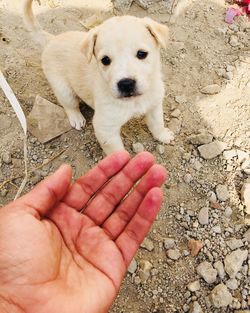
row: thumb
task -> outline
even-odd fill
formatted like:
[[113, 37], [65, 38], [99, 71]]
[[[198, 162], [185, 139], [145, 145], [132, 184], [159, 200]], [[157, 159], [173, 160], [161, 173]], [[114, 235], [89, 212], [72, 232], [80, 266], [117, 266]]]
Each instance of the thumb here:
[[57, 171], [50, 176], [46, 178], [33, 188], [30, 192], [16, 200], [14, 203], [21, 205], [25, 205], [31, 208], [35, 209], [40, 216], [44, 216], [50, 210], [62, 199], [68, 190], [70, 186], [72, 177], [72, 168], [68, 165], [62, 165]]

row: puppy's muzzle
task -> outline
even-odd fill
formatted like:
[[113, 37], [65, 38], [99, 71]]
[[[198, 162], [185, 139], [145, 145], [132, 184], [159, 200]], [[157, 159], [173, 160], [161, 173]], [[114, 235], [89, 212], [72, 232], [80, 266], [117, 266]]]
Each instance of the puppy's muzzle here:
[[124, 79], [122, 79], [117, 83], [118, 89], [120, 93], [121, 97], [130, 97], [135, 96], [137, 95], [136, 88], [136, 81], [132, 79], [126, 78]]

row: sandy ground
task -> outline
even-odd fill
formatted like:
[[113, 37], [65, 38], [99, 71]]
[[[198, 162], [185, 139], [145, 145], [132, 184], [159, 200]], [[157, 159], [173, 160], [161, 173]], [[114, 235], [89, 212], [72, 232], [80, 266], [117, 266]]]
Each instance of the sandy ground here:
[[[223, 0], [194, 1], [189, 1], [189, 7], [178, 16], [173, 24], [169, 23], [169, 13], [156, 4], [148, 13], [136, 4], [132, 6], [130, 13], [139, 16], [150, 15], [159, 21], [168, 24], [170, 29], [170, 40], [166, 51], [162, 53], [163, 73], [166, 86], [166, 96], [164, 102], [165, 119], [176, 133], [176, 139], [174, 145], [162, 146], [151, 137], [143, 119], [131, 121], [123, 127], [122, 133], [127, 150], [133, 154], [132, 143], [142, 143], [145, 149], [154, 154], [157, 161], [169, 170], [169, 182], [164, 186], [165, 200], [160, 213], [148, 238], [150, 243], [140, 250], [135, 258], [135, 268], [126, 277], [112, 312], [162, 312], [197, 312], [192, 307], [194, 301], [198, 301], [204, 312], [235, 312], [235, 309], [246, 309], [250, 302], [249, 279], [246, 273], [247, 260], [244, 261], [245, 271], [238, 279], [238, 288], [230, 291], [234, 299], [230, 306], [217, 309], [212, 306], [209, 297], [212, 289], [221, 281], [226, 282], [228, 278], [219, 278], [212, 284], [207, 284], [196, 272], [197, 265], [205, 259], [212, 263], [219, 260], [223, 261], [230, 250], [227, 245], [220, 242], [231, 238], [242, 239], [248, 218], [244, 213], [244, 207], [240, 199], [240, 190], [243, 184], [249, 177], [237, 160], [226, 160], [222, 153], [211, 161], [200, 157], [196, 144], [190, 142], [190, 136], [202, 131], [212, 134], [214, 140], [219, 140], [227, 144], [229, 150], [238, 149], [249, 154], [250, 148], [250, 22], [244, 17], [240, 17], [230, 28], [224, 21], [225, 8], [229, 5]], [[23, 107], [26, 115], [31, 111], [35, 96], [39, 95], [55, 103], [55, 98], [42, 72], [40, 58], [41, 51], [30, 39], [28, 34], [25, 30], [20, 16], [18, 0], [0, 0], [0, 66]], [[46, 144], [41, 144], [33, 136], [29, 134], [29, 170], [33, 169], [26, 187], [27, 191], [36, 183], [64, 162], [69, 162], [73, 167], [76, 178], [102, 158], [102, 152], [94, 136], [91, 120], [93, 112], [85, 106], [81, 109], [87, 118], [86, 128], [82, 131], [72, 130]], [[15, 115], [8, 102], [0, 90], [0, 154], [10, 158], [10, 163], [0, 159], [0, 204], [3, 205], [13, 198], [21, 182], [20, 178], [14, 179], [9, 183], [2, 185], [8, 179], [17, 177], [23, 173], [22, 132]], [[49, 1], [41, 0], [42, 6], [35, 5], [35, 10], [44, 29], [54, 34], [69, 30], [84, 30], [83, 24], [86, 19], [94, 14], [106, 11], [108, 15], [112, 15], [112, 5], [109, 1], [59, 0]], [[230, 196], [224, 201], [216, 200], [220, 207], [212, 210], [208, 194], [215, 191], [218, 184], [225, 186]], [[167, 256], [163, 241], [168, 237], [174, 238], [176, 247], [182, 256], [175, 261]], [[188, 252], [187, 242], [191, 238], [198, 239], [205, 245], [197, 257], [192, 257]], [[210, 207], [210, 217], [209, 224], [205, 226], [196, 223], [199, 210], [206, 206]], [[195, 293], [188, 293], [187, 284], [200, 278], [201, 288]], [[216, 94], [208, 95], [201, 92], [202, 88], [215, 83], [219, 88]], [[145, 261], [152, 265], [147, 280], [142, 274]], [[225, 218], [225, 211], [230, 206], [233, 215]], [[219, 225], [222, 230], [218, 233], [212, 228]], [[249, 243], [243, 240], [244, 246], [249, 252]], [[41, 168], [44, 162], [48, 164]]]

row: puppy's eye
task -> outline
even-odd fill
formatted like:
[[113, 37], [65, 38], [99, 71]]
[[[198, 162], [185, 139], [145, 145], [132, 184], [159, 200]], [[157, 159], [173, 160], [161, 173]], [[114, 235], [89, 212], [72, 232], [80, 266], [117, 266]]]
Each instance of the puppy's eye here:
[[108, 56], [104, 56], [101, 60], [102, 64], [106, 66], [107, 66], [111, 64], [111, 60]]
[[137, 53], [137, 58], [141, 60], [146, 58], [148, 56], [148, 52], [141, 50], [140, 49]]

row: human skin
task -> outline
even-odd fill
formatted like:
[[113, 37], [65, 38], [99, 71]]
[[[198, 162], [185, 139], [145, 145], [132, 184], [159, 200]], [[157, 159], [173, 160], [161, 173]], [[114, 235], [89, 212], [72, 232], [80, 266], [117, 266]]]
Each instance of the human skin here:
[[166, 171], [162, 166], [155, 164], [153, 157], [150, 153], [144, 152], [131, 159], [128, 153], [124, 151], [120, 151], [108, 156], [86, 174], [73, 182], [71, 166], [63, 165], [55, 173], [44, 180], [28, 193], [22, 197], [0, 209], [0, 313], [97, 313], [108, 312], [116, 296], [128, 266], [151, 226], [159, 210], [163, 197], [162, 191], [160, 187], [166, 179]]

